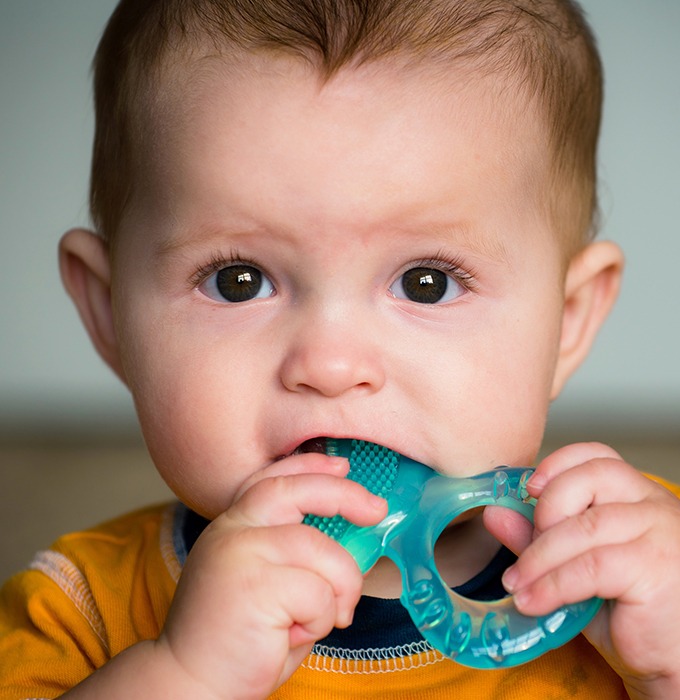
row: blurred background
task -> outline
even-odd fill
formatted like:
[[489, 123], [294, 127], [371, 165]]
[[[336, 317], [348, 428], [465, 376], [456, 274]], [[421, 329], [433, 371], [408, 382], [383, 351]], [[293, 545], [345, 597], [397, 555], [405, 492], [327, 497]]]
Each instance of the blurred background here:
[[[48, 545], [56, 535], [115, 515], [126, 509], [170, 497], [145, 455], [128, 394], [95, 354], [59, 282], [56, 249], [60, 234], [71, 226], [88, 225], [87, 192], [90, 147], [93, 129], [89, 66], [100, 33], [116, 2], [105, 0], [0, 0], [0, 579], [29, 561], [35, 549]], [[600, 155], [603, 237], [618, 241], [629, 260], [621, 299], [588, 360], [551, 411], [545, 450], [569, 441], [597, 439], [609, 442], [639, 467], [680, 481], [680, 295], [677, 270], [680, 257], [680, 40], [680, 2], [674, 0], [582, 0], [598, 37], [606, 71], [606, 103]]]

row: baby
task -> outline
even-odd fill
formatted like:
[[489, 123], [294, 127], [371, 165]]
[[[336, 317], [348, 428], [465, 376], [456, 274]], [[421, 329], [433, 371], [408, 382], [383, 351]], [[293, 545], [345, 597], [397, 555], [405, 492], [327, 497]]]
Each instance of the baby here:
[[677, 489], [649, 480], [603, 444], [571, 444], [542, 460], [528, 486], [537, 503], [534, 527], [507, 509], [489, 508], [453, 523], [439, 539], [436, 562], [447, 582], [467, 597], [496, 598], [509, 590], [521, 612], [535, 616], [596, 595], [609, 600], [581, 637], [525, 666], [493, 671], [467, 669], [429, 649], [399, 604], [400, 574], [383, 559], [364, 577], [343, 547], [302, 521], [305, 514], [340, 515], [359, 525], [373, 525], [386, 516], [386, 503], [346, 477], [347, 461], [317, 453], [319, 438], [354, 437], [377, 442], [454, 477], [486, 471], [500, 464], [531, 465], [540, 447], [549, 406], [586, 355], [618, 292], [623, 256], [612, 242], [594, 242], [595, 158], [601, 103], [601, 70], [595, 44], [577, 4], [566, 0], [121, 0], [107, 27], [95, 59], [96, 130], [90, 200], [96, 231], [72, 230], [60, 242], [62, 278], [100, 355], [130, 389], [154, 464], [180, 503], [149, 509], [62, 539], [6, 584], [0, 599], [0, 698], [267, 698], [680, 698], [680, 503]]

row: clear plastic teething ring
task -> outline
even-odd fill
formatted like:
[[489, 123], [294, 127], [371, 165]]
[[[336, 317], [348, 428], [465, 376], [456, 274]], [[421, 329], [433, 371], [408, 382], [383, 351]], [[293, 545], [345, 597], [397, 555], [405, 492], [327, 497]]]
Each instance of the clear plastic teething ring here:
[[447, 586], [437, 571], [433, 553], [436, 541], [448, 524], [467, 510], [488, 505], [509, 507], [532, 521], [535, 501], [528, 495], [525, 484], [532, 472], [530, 468], [505, 467], [466, 478], [446, 478], [426, 466], [378, 445], [358, 440], [329, 440], [326, 447], [326, 453], [346, 457], [350, 462], [349, 477], [388, 500], [388, 516], [374, 527], [360, 528], [338, 517], [329, 519], [307, 516], [306, 522], [317, 527], [342, 544], [353, 556], [364, 574], [383, 556], [391, 558], [401, 570], [403, 585], [401, 600], [419, 631], [430, 645], [446, 656], [464, 665], [476, 668], [501, 668], [525, 663], [571, 640], [590, 622], [602, 605], [602, 599], [596, 598], [563, 607], [546, 616], [530, 618], [519, 613], [510, 596], [494, 601], [476, 601], [458, 595]]

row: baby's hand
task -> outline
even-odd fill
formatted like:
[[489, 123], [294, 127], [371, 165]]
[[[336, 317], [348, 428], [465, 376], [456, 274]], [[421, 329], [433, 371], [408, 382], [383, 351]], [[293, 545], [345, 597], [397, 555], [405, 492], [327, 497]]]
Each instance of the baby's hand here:
[[661, 698], [680, 697], [680, 506], [680, 499], [630, 466], [613, 449], [597, 444], [577, 444], [560, 449], [542, 461], [528, 484], [529, 493], [538, 499], [534, 515], [535, 527], [530, 545], [515, 542], [516, 550], [523, 550], [516, 564], [507, 571], [503, 582], [514, 595], [518, 609], [528, 615], [545, 615], [562, 605], [598, 596], [608, 601], [584, 633], [623, 680], [632, 698]]
[[300, 523], [308, 511], [325, 517], [339, 514], [360, 525], [374, 525], [386, 515], [386, 503], [347, 478], [348, 462], [335, 458], [310, 454], [292, 457], [274, 464], [254, 478], [229, 510], [215, 519], [196, 542], [186, 564], [160, 643], [164, 644], [206, 697], [265, 698], [291, 675], [317, 640], [328, 634], [334, 626], [343, 627], [349, 625], [364, 582], [356, 563], [346, 550], [320, 531]]

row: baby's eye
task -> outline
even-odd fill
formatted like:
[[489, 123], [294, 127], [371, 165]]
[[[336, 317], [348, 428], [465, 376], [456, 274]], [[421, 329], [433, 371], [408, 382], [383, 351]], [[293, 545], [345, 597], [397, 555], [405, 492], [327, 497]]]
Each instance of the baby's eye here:
[[436, 268], [424, 267], [414, 267], [402, 274], [390, 287], [390, 291], [396, 298], [403, 299], [422, 304], [433, 304], [451, 301], [461, 295], [466, 291], [465, 287], [450, 275]]
[[208, 276], [199, 288], [206, 296], [216, 301], [225, 301], [231, 303], [237, 303], [274, 296], [275, 290], [270, 280], [258, 269], [252, 266], [244, 264], [231, 264], [220, 269]]

